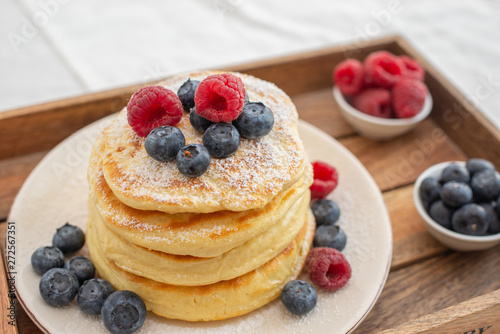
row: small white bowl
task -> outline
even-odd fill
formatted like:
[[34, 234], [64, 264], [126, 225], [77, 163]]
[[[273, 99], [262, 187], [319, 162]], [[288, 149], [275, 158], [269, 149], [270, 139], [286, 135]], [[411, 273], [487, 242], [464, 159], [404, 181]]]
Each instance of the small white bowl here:
[[422, 109], [418, 114], [411, 118], [399, 119], [389, 119], [372, 116], [364, 113], [354, 108], [347, 102], [337, 86], [334, 86], [333, 91], [334, 98], [339, 106], [341, 113], [348, 123], [362, 136], [374, 140], [387, 140], [405, 133], [411, 130], [420, 122], [428, 116], [432, 108], [433, 103], [432, 96], [428, 92]]
[[465, 162], [450, 161], [452, 162], [445, 162], [434, 165], [425, 170], [417, 179], [414, 185], [413, 197], [416, 208], [422, 218], [429, 233], [435, 238], [450, 249], [463, 252], [484, 250], [500, 244], [500, 233], [486, 236], [472, 236], [458, 233], [450, 230], [436, 223], [428, 214], [423, 205], [419, 195], [419, 189], [422, 182], [425, 178], [430, 177], [439, 178], [443, 169], [450, 164], [454, 163], [465, 166]]

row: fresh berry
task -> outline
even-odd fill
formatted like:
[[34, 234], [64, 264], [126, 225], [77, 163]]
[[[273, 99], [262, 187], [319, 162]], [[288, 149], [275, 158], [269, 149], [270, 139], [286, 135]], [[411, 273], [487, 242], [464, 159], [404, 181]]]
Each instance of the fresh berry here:
[[112, 285], [104, 279], [98, 278], [93, 278], [84, 282], [80, 288], [78, 294], [77, 301], [78, 305], [83, 312], [90, 315], [100, 315], [102, 306], [107, 297], [113, 293], [114, 289]]
[[355, 59], [346, 59], [340, 63], [334, 68], [333, 75], [333, 81], [338, 87], [340, 91], [344, 95], [352, 95], [356, 94], [362, 90], [364, 81], [364, 69], [362, 63]]
[[337, 225], [322, 225], [316, 229], [314, 240], [314, 247], [328, 247], [336, 249], [340, 251], [344, 249], [346, 245], [347, 239], [346, 235], [342, 228]]
[[473, 195], [471, 187], [467, 184], [454, 181], [451, 181], [444, 184], [441, 189], [441, 198], [445, 204], [453, 208], [457, 208], [472, 201], [472, 197]]
[[239, 116], [242, 111], [245, 100], [245, 89], [242, 80], [238, 77], [228, 72], [223, 74], [211, 75], [201, 81], [195, 93], [195, 102], [197, 113], [201, 116], [213, 122], [229, 122], [234, 120]]
[[147, 86], [134, 93], [127, 105], [127, 111], [128, 123], [138, 136], [145, 137], [154, 129], [160, 126], [167, 125], [174, 126], [179, 122], [183, 114], [183, 108], [178, 96], [170, 90], [162, 86]]
[[449, 165], [444, 168], [441, 174], [440, 181], [443, 184], [450, 181], [455, 181], [464, 183], [468, 183], [470, 179], [470, 175], [468, 169], [463, 166], [454, 163]]
[[421, 111], [424, 105], [427, 93], [427, 88], [423, 82], [418, 80], [405, 78], [395, 84], [392, 90], [392, 102], [393, 110], [397, 118], [408, 118], [413, 117]]
[[194, 97], [196, 89], [200, 81], [196, 80], [192, 80], [189, 78], [188, 80], [181, 85], [177, 92], [179, 99], [180, 100], [185, 111], [188, 111], [195, 106]]
[[499, 233], [500, 233], [500, 218], [493, 205], [489, 203], [480, 203], [479, 205], [485, 209], [486, 213], [487, 213], [489, 222], [488, 233], [494, 234]]
[[245, 98], [244, 102], [246, 103], [249, 102], [249, 96], [248, 91], [245, 91]]
[[134, 333], [142, 327], [146, 317], [146, 307], [144, 301], [134, 292], [126, 290], [121, 290], [112, 293], [105, 301], [102, 306], [101, 313], [103, 322], [107, 330], [114, 334], [127, 334]]
[[383, 88], [368, 88], [355, 95], [352, 100], [352, 106], [356, 109], [366, 114], [377, 117], [384, 118], [392, 118], [391, 101], [391, 96], [389, 91]]
[[364, 67], [368, 83], [372, 83], [380, 87], [390, 88], [399, 81], [405, 72], [405, 65], [398, 57], [387, 51], [377, 51], [379, 52], [374, 52], [365, 58]]
[[497, 172], [493, 170], [489, 169], [484, 169], [486, 170], [479, 171], [474, 174], [471, 180], [470, 185], [472, 189], [475, 198], [486, 201], [495, 199], [499, 196], [500, 192], [500, 178]]
[[81, 286], [85, 281], [90, 279], [94, 277], [95, 273], [95, 268], [91, 260], [85, 257], [81, 256], [77, 256], [71, 258], [65, 263], [64, 268], [74, 273], [78, 280]]
[[472, 158], [466, 161], [466, 167], [471, 175], [472, 177], [475, 173], [485, 169], [495, 170], [495, 167], [491, 162], [484, 159], [478, 158]]
[[62, 268], [64, 265], [64, 255], [62, 251], [56, 247], [51, 247], [47, 246], [38, 248], [31, 256], [31, 264], [34, 270], [38, 273], [42, 275], [49, 270], [53, 268]]
[[301, 315], [305, 314], [309, 312], [316, 306], [317, 302], [317, 294], [315, 288], [309, 283], [304, 281], [298, 280], [292, 280], [285, 285], [281, 291], [280, 298], [285, 307], [292, 313], [297, 315]]
[[329, 194], [337, 187], [338, 181], [338, 174], [336, 169], [332, 166], [324, 162], [317, 161], [312, 163], [314, 175], [314, 179], [313, 183], [310, 187], [311, 193], [311, 199], [318, 199], [325, 198]]
[[203, 117], [199, 116], [197, 112], [195, 107], [191, 109], [189, 116], [190, 122], [191, 124], [198, 132], [203, 133], [215, 122], [210, 121]]
[[421, 183], [419, 190], [419, 195], [425, 209], [428, 210], [431, 204], [440, 198], [441, 184], [439, 183], [437, 178], [427, 177]]
[[79, 286], [78, 280], [74, 274], [68, 270], [61, 268], [53, 268], [46, 272], [42, 277], [39, 284], [39, 291], [41, 296], [46, 303], [52, 306], [64, 306], [70, 303], [74, 299], [78, 292]]
[[177, 167], [182, 174], [189, 177], [196, 177], [201, 175], [207, 171], [209, 167], [211, 162], [211, 158], [209, 152], [203, 145], [199, 144], [191, 144], [185, 146], [179, 150], [177, 154], [176, 161]]
[[315, 218], [316, 222], [316, 226], [318, 227], [322, 225], [331, 225], [335, 224], [338, 220], [340, 216], [340, 209], [338, 205], [334, 201], [327, 199], [317, 199], [311, 204], [311, 208]]
[[71, 225], [67, 223], [59, 228], [57, 230], [53, 237], [52, 241], [53, 245], [61, 250], [65, 254], [69, 254], [77, 251], [81, 249], [85, 242], [85, 236], [83, 231], [79, 227]]
[[334, 248], [322, 247], [312, 248], [307, 257], [305, 265], [309, 274], [309, 277], [313, 283], [317, 284], [322, 288], [328, 291], [334, 291], [343, 287], [350, 279], [352, 271], [349, 263], [342, 253]]
[[215, 123], [208, 128], [205, 132], [203, 136], [203, 144], [211, 155], [216, 158], [225, 158], [230, 156], [234, 154], [237, 150], [239, 146], [240, 142], [240, 135], [237, 129], [232, 125], [228, 123]]
[[488, 229], [489, 225], [489, 221], [488, 216], [484, 208], [477, 204], [471, 203], [472, 204], [467, 204], [458, 209], [454, 214], [452, 218], [452, 224], [453, 230], [459, 233], [470, 235], [485, 235]]
[[400, 56], [399, 58], [403, 64], [404, 68], [403, 77], [407, 78], [416, 79], [422, 81], [423, 81], [425, 74], [425, 72], [421, 65], [414, 59], [407, 56]]
[[442, 200], [438, 200], [431, 204], [429, 210], [429, 214], [432, 219], [437, 223], [442, 226], [448, 229], [451, 229], [451, 221], [454, 211], [454, 210], [445, 205]]
[[243, 138], [258, 139], [268, 134], [272, 129], [274, 125], [274, 116], [272, 110], [260, 102], [247, 102], [244, 106], [242, 112], [237, 119], [233, 121], [233, 125], [237, 128]]
[[185, 144], [185, 138], [181, 130], [175, 127], [169, 126], [160, 126], [152, 131], [147, 137], [144, 144], [145, 149], [149, 156], [158, 161], [165, 162], [174, 160], [178, 152]]

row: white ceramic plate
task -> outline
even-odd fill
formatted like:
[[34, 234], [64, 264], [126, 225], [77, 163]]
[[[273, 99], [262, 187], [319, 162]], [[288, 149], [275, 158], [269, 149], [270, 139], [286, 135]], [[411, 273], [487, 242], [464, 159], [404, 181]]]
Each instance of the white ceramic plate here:
[[[334, 139], [311, 125], [301, 121], [298, 128], [311, 161], [322, 160], [336, 167], [340, 176], [339, 186], [329, 197], [337, 202], [341, 209], [340, 224], [347, 234], [348, 240], [344, 253], [352, 267], [352, 278], [344, 288], [334, 293], [318, 290], [318, 304], [312, 312], [305, 316], [294, 316], [283, 307], [279, 299], [247, 315], [228, 320], [204, 323], [192, 323], [168, 320], [149, 313], [145, 323], [139, 333], [259, 333], [350, 333], [363, 320], [375, 303], [386, 281], [392, 256], [392, 235], [390, 221], [380, 191], [367, 171], [355, 157]], [[66, 222], [85, 228], [87, 209], [87, 187], [86, 174], [87, 164], [92, 144], [106, 124], [111, 120], [107, 117], [80, 130], [53, 149], [37, 166], [23, 185], [12, 208], [9, 221], [16, 223], [16, 259], [15, 278], [18, 298], [31, 318], [46, 333], [107, 333], [99, 316], [89, 316], [79, 311], [76, 301], [63, 308], [56, 308], [46, 305], [39, 295], [38, 288], [40, 276], [31, 268], [30, 259], [34, 250], [41, 246], [50, 245], [55, 230]]]

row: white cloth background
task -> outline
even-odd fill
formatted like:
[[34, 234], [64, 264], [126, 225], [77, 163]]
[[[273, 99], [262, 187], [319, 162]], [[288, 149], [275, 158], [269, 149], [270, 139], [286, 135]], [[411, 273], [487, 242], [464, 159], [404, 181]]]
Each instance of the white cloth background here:
[[85, 0], [1, 0], [0, 5], [0, 99], [0, 111], [101, 90], [159, 79], [167, 75], [184, 71], [205, 68], [214, 68], [310, 50], [392, 34], [401, 34], [500, 128], [500, 1], [492, 0], [423, 0], [417, 1], [395, 0], [335, 1], [317, 0], [296, 0], [280, 1], [258, 0], [189, 0], [179, 1], [157, 0]]

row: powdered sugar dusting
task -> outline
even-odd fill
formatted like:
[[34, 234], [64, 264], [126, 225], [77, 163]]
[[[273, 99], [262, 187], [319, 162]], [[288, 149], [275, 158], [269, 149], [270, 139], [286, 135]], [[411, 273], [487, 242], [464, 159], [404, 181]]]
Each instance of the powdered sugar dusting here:
[[[183, 176], [178, 170], [174, 162], [160, 163], [149, 157], [143, 147], [144, 139], [137, 136], [127, 123], [126, 110], [122, 111], [111, 125], [105, 132], [106, 150], [103, 166], [106, 181], [118, 197], [129, 206], [149, 209], [148, 205], [155, 206], [157, 210], [168, 212], [211, 212], [223, 209], [240, 211], [263, 206], [272, 199], [275, 195], [295, 182], [303, 173], [306, 161], [306, 155], [298, 135], [297, 128], [298, 115], [288, 96], [272, 84], [246, 75], [240, 75], [251, 97], [266, 104], [274, 112], [275, 124], [270, 134], [258, 140], [242, 139], [238, 150], [233, 156], [223, 159], [213, 159], [207, 172], [200, 177], [190, 178]], [[202, 142], [202, 134], [198, 133], [189, 123], [189, 116], [186, 112], [177, 127], [184, 133], [186, 144]], [[186, 75], [179, 75], [164, 83], [166, 87], [176, 91], [183, 82], [188, 79]], [[193, 79], [202, 79], [209, 74], [205, 72], [190, 76]]]

